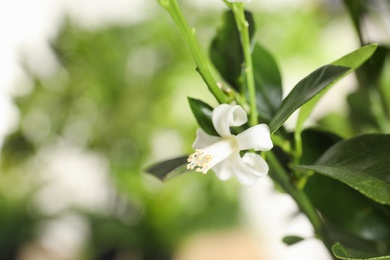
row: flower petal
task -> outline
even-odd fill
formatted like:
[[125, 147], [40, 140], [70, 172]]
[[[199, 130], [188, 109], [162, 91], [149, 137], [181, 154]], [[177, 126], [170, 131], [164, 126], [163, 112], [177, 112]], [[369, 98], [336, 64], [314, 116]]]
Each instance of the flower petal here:
[[234, 139], [223, 139], [209, 146], [205, 147], [201, 149], [196, 149], [194, 154], [189, 155], [188, 160], [187, 168], [191, 170], [196, 169], [196, 171], [206, 173], [211, 168], [230, 157], [233, 153], [237, 151], [236, 148]]
[[218, 134], [222, 137], [230, 137], [231, 135], [229, 127], [234, 126], [240, 126], [247, 122], [247, 115], [245, 111], [241, 106], [235, 105], [221, 104], [213, 110], [212, 119], [213, 124]]
[[227, 160], [223, 161], [214, 166], [212, 169], [220, 180], [225, 181], [229, 179], [233, 176], [234, 176], [234, 172], [231, 169], [230, 160]]
[[273, 144], [270, 136], [270, 132], [269, 127], [265, 124], [259, 124], [248, 129], [236, 136], [236, 139], [239, 150], [244, 150], [253, 149], [257, 151], [261, 150], [262, 151], [267, 151], [273, 148]]
[[203, 130], [199, 128], [197, 131], [196, 136], [196, 138], [192, 145], [193, 150], [194, 149], [197, 149], [204, 148], [221, 140], [221, 138], [219, 137], [213, 136], [208, 134]]
[[209, 168], [211, 168], [215, 165], [227, 159], [236, 151], [235, 146], [234, 140], [230, 139], [222, 139], [222, 140], [218, 142], [206, 147], [202, 149], [201, 149], [204, 153], [206, 155], [210, 155], [211, 159], [209, 163], [208, 162]]
[[242, 185], [247, 186], [254, 184], [257, 180], [259, 178], [266, 175], [268, 172], [269, 168], [267, 164], [263, 158], [257, 154], [253, 153], [246, 153], [241, 159], [238, 154], [235, 157], [231, 156], [232, 167], [235, 175], [238, 180]]

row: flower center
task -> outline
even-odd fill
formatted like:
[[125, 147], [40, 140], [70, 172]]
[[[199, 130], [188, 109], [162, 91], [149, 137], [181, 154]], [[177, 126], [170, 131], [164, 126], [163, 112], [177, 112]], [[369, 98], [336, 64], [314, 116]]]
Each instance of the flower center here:
[[213, 157], [213, 156], [209, 154], [205, 154], [204, 150], [196, 149], [194, 153], [188, 156], [187, 162], [188, 160], [187, 169], [193, 170], [195, 167], [197, 172], [201, 172], [204, 174], [208, 173], [207, 172], [210, 168], [209, 164]]
[[225, 138], [209, 146], [201, 149], [196, 149], [194, 154], [189, 155], [188, 160], [187, 169], [191, 170], [195, 170], [204, 174], [206, 174], [210, 168], [229, 157], [233, 152], [237, 150], [237, 146], [235, 138]]

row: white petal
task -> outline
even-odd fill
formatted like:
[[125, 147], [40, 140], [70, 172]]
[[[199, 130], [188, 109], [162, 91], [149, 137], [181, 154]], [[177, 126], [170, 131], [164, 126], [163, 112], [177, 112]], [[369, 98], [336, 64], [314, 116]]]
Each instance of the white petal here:
[[198, 149], [206, 147], [217, 142], [222, 139], [219, 137], [213, 136], [208, 134], [203, 130], [199, 128], [197, 131], [196, 136], [196, 138], [192, 146], [193, 149]]
[[195, 169], [200, 172], [206, 173], [211, 168], [230, 157], [234, 152], [238, 152], [235, 140], [231, 139], [223, 139], [209, 146], [205, 147], [201, 149], [196, 149], [195, 152], [188, 157], [188, 161], [187, 168], [193, 170], [191, 169]]
[[211, 155], [212, 158], [209, 163], [209, 168], [211, 168], [215, 165], [228, 158], [235, 152], [237, 152], [236, 149], [234, 140], [230, 139], [224, 139], [220, 141], [209, 146], [205, 148], [201, 149], [204, 153], [206, 155]]
[[249, 186], [255, 183], [257, 179], [267, 174], [269, 169], [267, 164], [264, 159], [260, 156], [254, 153], [246, 153], [241, 159], [238, 154], [235, 157], [231, 156], [232, 162], [233, 170], [236, 177], [241, 184], [245, 186]]
[[237, 143], [239, 150], [244, 150], [253, 149], [257, 151], [261, 150], [262, 151], [267, 151], [271, 149], [272, 149], [273, 145], [270, 135], [270, 131], [267, 125], [265, 124], [259, 124], [248, 129], [236, 136]]
[[224, 160], [213, 167], [212, 169], [220, 180], [225, 181], [229, 179], [234, 176], [234, 173], [231, 169], [230, 160]]
[[240, 126], [247, 122], [247, 115], [245, 111], [241, 106], [235, 105], [221, 104], [213, 110], [212, 119], [213, 124], [216, 130], [221, 137], [227, 137], [231, 136], [230, 129], [229, 127], [234, 126]]

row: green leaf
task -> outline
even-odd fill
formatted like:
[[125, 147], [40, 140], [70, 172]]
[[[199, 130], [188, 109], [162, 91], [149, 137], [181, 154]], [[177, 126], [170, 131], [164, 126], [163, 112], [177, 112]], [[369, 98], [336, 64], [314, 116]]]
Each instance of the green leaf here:
[[[315, 165], [313, 166], [301, 166], [301, 168], [311, 170], [333, 178], [343, 182], [370, 198], [380, 203], [390, 205], [390, 184], [381, 179], [377, 179], [377, 178], [371, 175], [358, 170], [343, 169], [343, 168], [328, 166]], [[384, 178], [386, 176], [381, 176]]]
[[315, 165], [306, 165], [296, 167], [299, 168], [313, 171], [335, 179], [344, 183], [368, 197], [380, 203], [390, 205], [390, 162], [389, 158], [390, 152], [390, 135], [380, 134], [367, 134], [337, 143], [324, 153]]
[[292, 113], [323, 90], [330, 85], [349, 70], [349, 68], [345, 67], [330, 65], [325, 66], [321, 67], [313, 72], [298, 83], [289, 94], [283, 101], [281, 106], [271, 121], [269, 126], [272, 133], [273, 133], [289, 118]]
[[161, 180], [167, 180], [180, 175], [190, 172], [190, 171], [186, 169], [187, 159], [188, 156], [184, 156], [172, 159], [155, 164], [147, 168], [145, 171], [155, 176]]
[[287, 246], [293, 245], [300, 242], [304, 240], [304, 238], [296, 236], [287, 236], [285, 237], [284, 237], [282, 241], [287, 245], [289, 245]]
[[332, 65], [339, 66], [350, 67], [352, 72], [352, 70], [356, 70], [358, 68], [367, 60], [373, 55], [376, 50], [378, 46], [377, 44], [371, 44], [362, 47], [354, 51], [331, 63]]
[[317, 69], [298, 83], [283, 101], [281, 106], [270, 123], [270, 128], [272, 133], [276, 131], [290, 116], [293, 112], [302, 106], [311, 99], [315, 99], [313, 101], [308, 103], [301, 113], [300, 117], [297, 124], [297, 131], [300, 132], [304, 121], [305, 121], [320, 98], [319, 94], [328, 87], [334, 84], [339, 80], [354, 70], [355, 70], [373, 54], [377, 47], [377, 44], [371, 44], [363, 47], [349, 54], [330, 64]]
[[344, 247], [339, 243], [337, 243], [331, 247], [334, 255], [339, 259], [354, 260], [390, 260], [390, 255], [384, 256], [373, 256], [372, 254], [362, 251], [354, 249]]
[[256, 44], [253, 51], [252, 56], [253, 68], [256, 91], [256, 103], [259, 114], [264, 120], [269, 121], [275, 113], [280, 106], [282, 99], [282, 81], [280, 72], [277, 64], [275, 60], [271, 54], [259, 44]]
[[319, 174], [315, 174], [309, 178], [305, 187], [305, 191], [314, 206], [321, 215], [328, 235], [331, 241], [335, 242], [339, 241], [347, 245], [369, 251], [375, 252], [380, 244], [384, 244], [390, 247], [390, 209], [388, 206], [379, 204], [346, 185], [346, 184]]
[[191, 98], [188, 98], [188, 100], [191, 110], [199, 125], [206, 133], [210, 135], [219, 136], [219, 135], [216, 131], [212, 122], [212, 114], [213, 108], [207, 104], [199, 100]]
[[[339, 181], [320, 174], [314, 174], [308, 180], [304, 188], [304, 190], [314, 207], [320, 214], [323, 220], [327, 235], [330, 241], [336, 242], [338, 241], [346, 245], [363, 250], [370, 251], [378, 254], [382, 253], [378, 249], [386, 245], [390, 248], [390, 207], [388, 206], [379, 204]], [[312, 164], [328, 149], [341, 140], [340, 137], [330, 133], [313, 129], [306, 129], [302, 134], [303, 154], [302, 152], [301, 163]]]
[[[377, 45], [373, 44], [372, 45], [368, 45], [361, 48], [349, 54], [344, 56], [338, 60], [332, 63], [332, 65], [347, 67], [351, 68], [344, 74], [330, 85], [327, 89], [331, 86], [335, 84], [338, 80], [347, 75], [358, 68], [368, 59], [372, 56], [377, 49]], [[309, 116], [317, 103], [326, 92], [327, 91], [323, 91], [320, 95], [318, 95], [314, 98], [308, 102], [301, 108], [297, 123], [296, 131], [299, 132], [303, 125], [305, 121]]]
[[317, 161], [320, 156], [333, 145], [342, 140], [340, 137], [332, 133], [318, 129], [312, 128], [308, 128], [310, 129], [305, 129], [302, 133], [302, 143], [303, 147], [302, 151], [302, 155], [300, 159], [300, 164], [312, 164]]
[[[228, 11], [223, 14], [222, 21], [222, 26], [218, 29], [217, 34], [211, 43], [210, 52], [210, 59], [220, 74], [235, 90], [240, 91], [242, 83], [240, 80], [242, 72], [242, 64], [244, 60], [239, 33], [235, 21], [233, 11]], [[249, 12], [245, 12], [246, 19], [249, 24], [249, 29], [250, 37], [252, 37], [255, 29], [253, 15]]]

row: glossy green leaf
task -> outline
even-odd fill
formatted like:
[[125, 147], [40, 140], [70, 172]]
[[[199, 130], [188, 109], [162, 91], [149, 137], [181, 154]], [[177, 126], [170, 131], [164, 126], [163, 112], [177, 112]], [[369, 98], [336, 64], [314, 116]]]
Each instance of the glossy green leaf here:
[[355, 70], [370, 57], [375, 51], [378, 45], [374, 44], [371, 44], [363, 47], [349, 54], [330, 64], [317, 69], [298, 83], [283, 101], [281, 106], [270, 123], [270, 128], [272, 132], [275, 132], [289, 117], [293, 112], [302, 106], [308, 101], [313, 99], [313, 101], [308, 103], [301, 113], [299, 120], [298, 118], [297, 130], [300, 131], [304, 121], [307, 119], [315, 105], [321, 97], [320, 93], [325, 89], [334, 84], [339, 80], [354, 70]]
[[287, 236], [285, 237], [284, 237], [282, 241], [287, 245], [293, 245], [300, 242], [304, 240], [304, 238], [296, 236]]
[[256, 44], [253, 51], [252, 56], [253, 68], [256, 91], [256, 103], [259, 114], [264, 120], [269, 121], [275, 113], [280, 106], [282, 99], [282, 81], [280, 72], [277, 64], [275, 60], [271, 54], [259, 44]]
[[313, 205], [320, 214], [324, 222], [325, 229], [330, 241], [335, 242], [341, 242], [349, 246], [372, 252], [381, 253], [377, 251], [380, 245], [385, 245], [390, 246], [390, 208], [385, 205], [379, 204], [346, 185], [346, 184], [319, 174], [315, 174], [309, 178], [309, 179], [304, 189]]
[[190, 172], [190, 171], [186, 169], [187, 159], [188, 156], [183, 156], [176, 158], [172, 159], [155, 164], [147, 168], [145, 171], [155, 176], [161, 180], [165, 180]]
[[312, 166], [301, 166], [303, 168], [314, 171], [341, 181], [347, 184], [351, 187], [359, 191], [363, 194], [372, 199], [380, 203], [390, 205], [390, 183], [383, 180], [366, 173], [364, 171], [356, 170], [345, 169], [337, 167], [327, 166], [316, 165]]
[[[210, 51], [210, 59], [220, 74], [235, 90], [240, 91], [242, 83], [240, 80], [242, 72], [243, 54], [238, 30], [235, 21], [233, 11], [228, 11], [223, 14], [221, 27], [218, 30], [216, 35], [211, 44]], [[245, 12], [246, 18], [249, 24], [249, 30], [250, 36], [253, 36], [255, 30], [253, 17], [250, 12]]]
[[349, 68], [340, 66], [326, 65], [316, 70], [299, 82], [292, 90], [289, 94], [283, 101], [281, 106], [271, 121], [269, 126], [272, 133], [276, 131], [291, 115], [292, 113], [303, 105], [308, 101], [313, 98], [323, 90], [330, 85], [341, 76], [349, 70]]
[[[339, 181], [320, 174], [314, 174], [308, 180], [304, 188], [304, 190], [315, 208], [320, 214], [324, 222], [324, 227], [329, 241], [337, 242], [338, 241], [346, 245], [379, 254], [378, 248], [384, 245], [390, 246], [390, 207], [388, 206], [379, 204]], [[301, 164], [314, 164], [323, 153], [342, 139], [331, 133], [322, 131], [315, 129], [306, 129], [302, 134], [302, 145], [303, 151], [301, 159]]]
[[330, 86], [334, 85], [338, 80], [347, 75], [351, 72], [357, 69], [368, 59], [374, 54], [377, 49], [377, 44], [371, 44], [373, 45], [368, 45], [361, 48], [355, 51], [344, 56], [336, 61], [332, 63], [332, 65], [341, 66], [350, 68], [348, 71], [327, 87], [327, 89], [308, 102], [301, 108], [300, 113], [298, 118], [296, 130], [299, 132], [303, 125], [306, 119], [307, 119], [317, 103], [326, 92]]
[[346, 184], [372, 199], [380, 203], [390, 205], [390, 162], [389, 158], [390, 152], [390, 135], [378, 134], [367, 134], [337, 143], [324, 153], [315, 165], [309, 165], [299, 166], [299, 168], [310, 170], [317, 172], [340, 181]]
[[390, 260], [390, 255], [384, 256], [376, 256], [371, 254], [364, 251], [349, 248], [345, 247], [339, 243], [336, 243], [332, 248], [333, 253], [338, 259], [353, 260]]
[[191, 110], [199, 125], [204, 131], [210, 135], [219, 136], [215, 129], [213, 124], [212, 121], [212, 114], [213, 108], [207, 104], [202, 101], [196, 99], [190, 98], [188, 98], [188, 100]]

